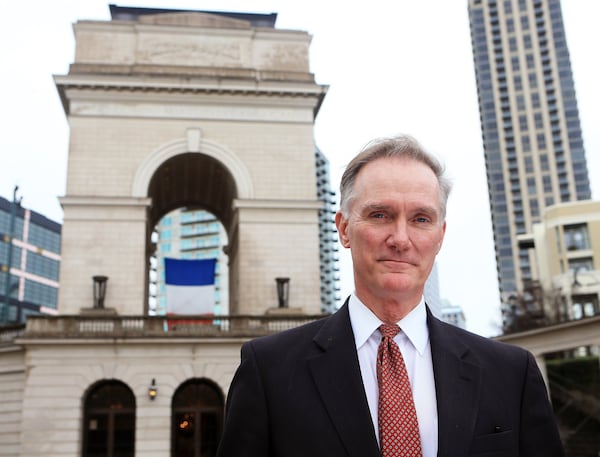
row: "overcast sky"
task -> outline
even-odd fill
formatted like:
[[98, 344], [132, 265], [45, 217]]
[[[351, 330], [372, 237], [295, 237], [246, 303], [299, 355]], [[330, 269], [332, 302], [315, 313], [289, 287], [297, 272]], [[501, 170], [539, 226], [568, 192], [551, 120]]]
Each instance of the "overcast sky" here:
[[[488, 336], [499, 333], [498, 290], [467, 11], [467, 0], [374, 0], [367, 2], [236, 0], [150, 0], [115, 2], [120, 6], [133, 6], [269, 13], [278, 13], [277, 28], [305, 30], [312, 34], [311, 69], [318, 83], [331, 86], [315, 123], [316, 143], [329, 158], [335, 190], [345, 163], [371, 138], [399, 133], [411, 133], [444, 161], [455, 186], [449, 202], [446, 239], [438, 260], [441, 296], [465, 310], [469, 330]], [[4, 2], [0, 32], [0, 195], [10, 200], [16, 184], [24, 206], [62, 223], [62, 210], [56, 198], [65, 194], [68, 141], [68, 125], [51, 75], [66, 75], [75, 53], [72, 24], [78, 20], [110, 20], [109, 2], [94, 0], [38, 0]], [[563, 0], [563, 14], [573, 69], [594, 199], [600, 199], [600, 99], [598, 54], [596, 48], [600, 40], [600, 0]], [[342, 292], [345, 296], [353, 288], [347, 255], [342, 256]]]

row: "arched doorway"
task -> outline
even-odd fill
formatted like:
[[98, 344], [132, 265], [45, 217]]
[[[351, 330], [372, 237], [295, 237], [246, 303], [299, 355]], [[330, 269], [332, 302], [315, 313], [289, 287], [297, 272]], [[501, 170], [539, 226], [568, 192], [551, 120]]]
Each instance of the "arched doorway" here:
[[220, 389], [211, 381], [204, 379], [193, 379], [185, 382], [175, 392], [172, 403], [172, 457], [213, 457], [216, 453], [221, 434], [222, 428], [224, 405], [224, 397]]
[[135, 414], [136, 408], [134, 394], [128, 386], [117, 380], [100, 381], [88, 391], [84, 400], [83, 444], [82, 457], [133, 457], [135, 440]]
[[[179, 245], [168, 250], [178, 258], [205, 258], [196, 245], [185, 246], [192, 240], [196, 243], [209, 241], [207, 237], [198, 232], [211, 225], [212, 221], [201, 221], [205, 213], [215, 219], [214, 226], [222, 226], [220, 240], [227, 240], [232, 229], [234, 216], [232, 202], [237, 196], [236, 184], [228, 169], [215, 158], [199, 153], [182, 153], [168, 159], [160, 165], [151, 178], [148, 187], [148, 194], [152, 202], [149, 212], [148, 225], [148, 256], [149, 278], [152, 278], [153, 267], [160, 272], [162, 264], [156, 265], [156, 258], [160, 262], [162, 252], [157, 252], [157, 234], [161, 232], [159, 222], [164, 222], [163, 216], [167, 217], [177, 209], [183, 212], [178, 218], [179, 222], [173, 229], [173, 242]], [[221, 271], [219, 278], [229, 278], [228, 272], [222, 271], [228, 267], [229, 261], [223, 257], [223, 244], [216, 242], [216, 246], [220, 252], [210, 255], [218, 260], [218, 267]], [[229, 243], [226, 248], [229, 259], [235, 255], [235, 251]], [[228, 310], [228, 303], [223, 303], [220, 308]], [[171, 233], [171, 226], [161, 234]], [[157, 277], [156, 282], [161, 283], [161, 277]], [[161, 245], [164, 249], [171, 242]], [[228, 291], [222, 296], [229, 297]], [[150, 295], [148, 302], [153, 301]], [[192, 257], [186, 256], [195, 253]]]

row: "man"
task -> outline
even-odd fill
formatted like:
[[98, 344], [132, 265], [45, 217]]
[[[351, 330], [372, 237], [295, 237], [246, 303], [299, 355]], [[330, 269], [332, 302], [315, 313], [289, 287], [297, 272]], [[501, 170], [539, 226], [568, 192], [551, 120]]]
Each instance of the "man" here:
[[[335, 315], [298, 328], [252, 341], [243, 345], [241, 363], [229, 390], [224, 430], [218, 457], [317, 456], [376, 457], [382, 455], [405, 455], [458, 457], [463, 456], [559, 457], [564, 455], [542, 377], [531, 354], [522, 349], [491, 341], [444, 323], [433, 317], [425, 305], [422, 291], [444, 238], [446, 201], [451, 187], [438, 161], [408, 135], [371, 142], [348, 166], [341, 180], [341, 207], [335, 218], [341, 244], [352, 251], [355, 291]], [[409, 396], [400, 401], [388, 399], [389, 382], [395, 383], [401, 376]], [[403, 368], [405, 374], [384, 374], [390, 364]], [[385, 329], [402, 330], [397, 336], [388, 336]], [[402, 416], [401, 427], [388, 425]], [[390, 405], [397, 409], [392, 414], [383, 409]], [[407, 438], [410, 428], [414, 435]]]

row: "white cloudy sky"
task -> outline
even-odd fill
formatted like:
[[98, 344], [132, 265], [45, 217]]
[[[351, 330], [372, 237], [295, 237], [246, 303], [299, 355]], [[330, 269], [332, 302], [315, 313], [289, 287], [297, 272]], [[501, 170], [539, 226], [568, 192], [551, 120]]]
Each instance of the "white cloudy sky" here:
[[[333, 179], [337, 182], [345, 163], [369, 140], [375, 137], [403, 132], [412, 134], [441, 157], [456, 185], [448, 206], [448, 226], [444, 248], [438, 257], [441, 296], [464, 308], [469, 329], [484, 335], [497, 334], [499, 321], [497, 284], [467, 12], [467, 0], [373, 0], [366, 2], [243, 0], [132, 0], [121, 3], [115, 0], [117, 5], [269, 13], [278, 12], [277, 28], [306, 30], [312, 34], [311, 69], [319, 83], [331, 86], [316, 122], [316, 142], [331, 161]], [[86, 19], [109, 20], [109, 2], [98, 0], [34, 0], [4, 2], [0, 29], [0, 196], [10, 199], [17, 184], [25, 206], [60, 222], [63, 215], [57, 197], [64, 195], [68, 144], [68, 127], [51, 75], [66, 74], [75, 54], [71, 23]], [[572, 62], [594, 199], [600, 198], [600, 99], [598, 54], [595, 48], [600, 41], [600, 0], [563, 0], [563, 12]], [[343, 278], [351, 278], [347, 256], [343, 256]], [[343, 280], [343, 294], [351, 292], [351, 280]]]

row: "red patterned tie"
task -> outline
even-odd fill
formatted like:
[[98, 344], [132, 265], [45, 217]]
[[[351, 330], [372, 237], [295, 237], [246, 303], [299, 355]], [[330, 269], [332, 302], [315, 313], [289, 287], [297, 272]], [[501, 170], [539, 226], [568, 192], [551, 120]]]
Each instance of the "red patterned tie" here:
[[377, 362], [377, 373], [379, 388], [379, 410], [378, 415], [381, 457], [422, 457], [422, 452], [418, 424], [410, 383], [404, 361], [398, 345], [394, 342], [393, 337], [401, 331], [397, 325], [382, 324], [380, 328], [382, 339], [378, 349]]

